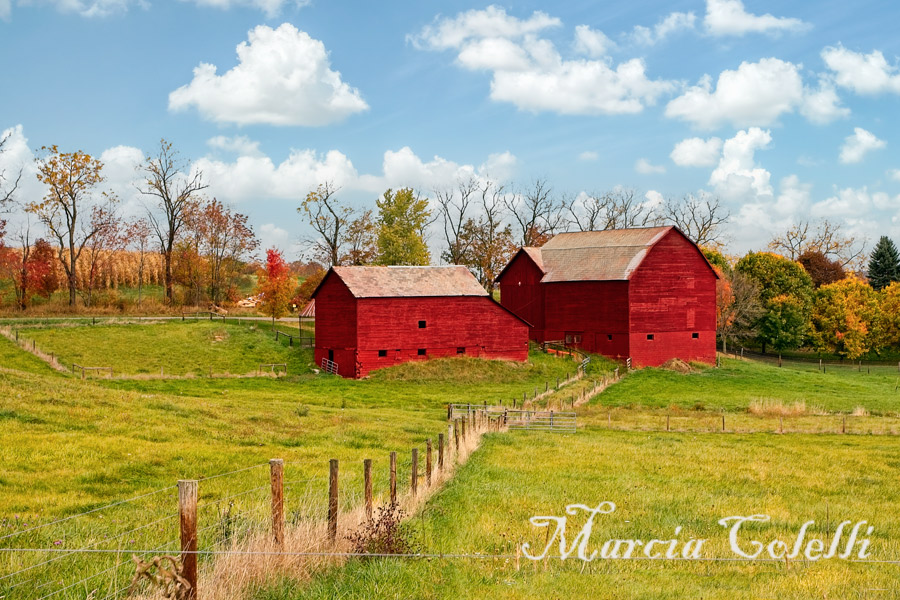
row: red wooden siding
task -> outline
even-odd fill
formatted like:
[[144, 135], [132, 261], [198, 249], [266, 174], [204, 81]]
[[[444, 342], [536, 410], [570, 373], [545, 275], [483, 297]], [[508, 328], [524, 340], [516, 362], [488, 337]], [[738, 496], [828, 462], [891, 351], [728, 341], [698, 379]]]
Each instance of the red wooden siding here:
[[[630, 280], [630, 310], [631, 356], [636, 366], [657, 366], [674, 357], [705, 362], [715, 362], [716, 299], [715, 295], [716, 277], [699, 250], [674, 229], [653, 247]], [[652, 335], [654, 339], [648, 340], [647, 335]]]
[[519, 252], [503, 273], [499, 281], [500, 285], [500, 300], [502, 305], [525, 321], [532, 325], [530, 332], [530, 338], [538, 342], [545, 341], [544, 331], [545, 327], [544, 314], [544, 286], [540, 283], [543, 273], [525, 252]]
[[[367, 375], [370, 371], [408, 361], [439, 357], [457, 356], [461, 347], [466, 355], [523, 361], [527, 359], [528, 343], [528, 326], [487, 297], [426, 297], [422, 298], [363, 298], [358, 300], [359, 377]], [[418, 355], [418, 349], [425, 349], [425, 356]], [[386, 356], [380, 357], [379, 350], [386, 350]], [[425, 321], [425, 328], [419, 328], [419, 321]]]
[[357, 300], [342, 281], [332, 271], [316, 292], [315, 349], [314, 355], [317, 366], [322, 367], [322, 358], [328, 358], [329, 351], [333, 351], [333, 360], [338, 364], [339, 374], [345, 377], [355, 377], [357, 370], [356, 360], [357, 340]]
[[566, 341], [566, 335], [581, 335], [581, 344], [571, 343], [587, 351], [599, 353], [613, 357], [627, 357], [629, 352], [629, 341], [628, 281], [584, 281], [543, 284], [546, 310], [545, 325], [545, 336], [548, 341]]

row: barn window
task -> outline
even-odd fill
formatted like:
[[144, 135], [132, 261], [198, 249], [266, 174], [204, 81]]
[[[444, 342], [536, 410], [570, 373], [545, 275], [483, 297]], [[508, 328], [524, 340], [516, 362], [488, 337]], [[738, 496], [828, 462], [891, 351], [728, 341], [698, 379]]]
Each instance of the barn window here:
[[417, 352], [418, 355], [421, 356], [425, 356], [426, 354], [426, 349], [424, 348], [419, 348]]
[[608, 334], [607, 337], [608, 341], [612, 341], [613, 339], [613, 338], [612, 334]]
[[647, 334], [647, 340], [651, 340], [650, 341], [654, 340], [654, 334]]
[[693, 334], [692, 332], [692, 339], [699, 339], [699, 334], [698, 332], [694, 332]]
[[424, 320], [419, 320], [418, 323], [418, 328], [422, 329], [425, 328], [426, 328], [426, 321]]
[[457, 347], [456, 353], [459, 355], [461, 355], [465, 354], [465, 347]]
[[385, 349], [383, 350], [379, 350], [378, 352], [378, 356], [381, 357], [386, 357], [387, 355], [387, 350]]

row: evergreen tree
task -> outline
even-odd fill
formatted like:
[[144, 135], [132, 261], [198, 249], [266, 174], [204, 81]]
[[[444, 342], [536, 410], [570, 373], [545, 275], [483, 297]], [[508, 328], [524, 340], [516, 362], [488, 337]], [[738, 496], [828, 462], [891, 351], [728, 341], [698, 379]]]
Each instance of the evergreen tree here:
[[882, 236], [876, 245], [871, 255], [868, 270], [868, 278], [871, 286], [876, 290], [881, 290], [896, 281], [900, 281], [900, 254], [892, 240], [886, 236]]

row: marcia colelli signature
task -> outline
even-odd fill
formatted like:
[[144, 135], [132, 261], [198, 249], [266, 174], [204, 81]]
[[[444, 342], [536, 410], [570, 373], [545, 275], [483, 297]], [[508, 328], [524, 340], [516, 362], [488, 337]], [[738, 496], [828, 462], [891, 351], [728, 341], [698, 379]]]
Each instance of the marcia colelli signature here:
[[[550, 556], [553, 545], [558, 545], [558, 557], [564, 560], [571, 557], [588, 562], [598, 559], [627, 559], [640, 558], [666, 560], [707, 559], [703, 552], [708, 539], [682, 538], [682, 527], [676, 527], [670, 539], [608, 539], [599, 544], [591, 544], [592, 530], [597, 516], [612, 514], [616, 509], [614, 502], [604, 501], [593, 507], [583, 504], [570, 504], [565, 507], [566, 515], [586, 518], [585, 522], [573, 537], [567, 537], [567, 516], [534, 516], [528, 521], [536, 527], [547, 528], [547, 541], [540, 553], [533, 554], [530, 543], [523, 544], [521, 548], [524, 557], [533, 560], [542, 560]], [[810, 535], [809, 530], [816, 522], [812, 520], [805, 522], [791, 539], [772, 539], [765, 542], [753, 539], [741, 529], [747, 523], [761, 523], [771, 521], [765, 513], [746, 516], [731, 516], [720, 519], [717, 523], [727, 530], [729, 547], [735, 558], [746, 559], [805, 559], [811, 561], [830, 559], [865, 559], [869, 557], [873, 526], [867, 526], [867, 521], [842, 521], [829, 539]]]

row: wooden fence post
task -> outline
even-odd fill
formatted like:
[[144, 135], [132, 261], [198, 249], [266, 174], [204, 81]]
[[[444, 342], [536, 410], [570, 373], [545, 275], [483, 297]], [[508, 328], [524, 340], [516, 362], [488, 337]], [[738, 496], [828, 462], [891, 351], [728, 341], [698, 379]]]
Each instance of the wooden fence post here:
[[426, 442], [426, 484], [430, 489], [432, 482], [432, 443], [430, 438]]
[[373, 499], [372, 476], [371, 472], [372, 468], [372, 459], [364, 459], [364, 486], [365, 508], [367, 520], [372, 520], [373, 512]]
[[448, 421], [451, 420], [452, 416], [452, 406], [453, 405], [449, 404], [447, 406], [447, 417]]
[[459, 421], [457, 419], [457, 423], [454, 425], [453, 430], [455, 446], [455, 451], [458, 456], [459, 448], [459, 429], [458, 425]]
[[413, 447], [411, 454], [411, 481], [410, 488], [411, 494], [414, 498], [417, 493], [418, 469], [418, 449]]
[[329, 541], [333, 543], [336, 541], [337, 535], [338, 509], [338, 459], [330, 459], [329, 487], [328, 522], [328, 531]]
[[183, 571], [183, 575], [191, 587], [188, 593], [189, 600], [197, 600], [197, 516], [198, 484], [197, 480], [178, 480], [181, 556]]
[[725, 429], [725, 416], [723, 413], [722, 418], [722, 430], [724, 433]]
[[396, 452], [390, 452], [390, 500], [392, 505], [397, 504], [397, 456]]
[[438, 435], [438, 471], [443, 470], [444, 464], [444, 434], [442, 433]]
[[272, 521], [272, 533], [276, 544], [280, 546], [283, 544], [284, 532], [284, 464], [284, 459], [270, 459], [270, 466], [271, 496]]

